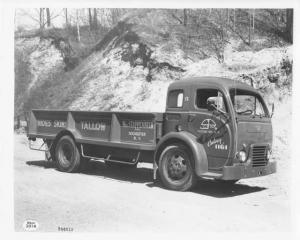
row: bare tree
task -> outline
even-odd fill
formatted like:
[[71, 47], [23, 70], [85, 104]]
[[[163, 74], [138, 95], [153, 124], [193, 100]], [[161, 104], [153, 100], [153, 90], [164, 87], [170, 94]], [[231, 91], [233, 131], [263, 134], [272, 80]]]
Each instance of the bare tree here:
[[253, 9], [253, 20], [252, 27], [254, 31], [255, 28], [255, 9]]
[[[182, 47], [187, 51], [192, 50], [194, 55], [197, 52], [200, 56], [205, 58], [211, 56], [215, 58], [219, 63], [224, 63], [224, 52], [225, 46], [228, 42], [228, 36], [226, 27], [226, 23], [227, 11], [223, 9], [214, 9], [214, 11], [203, 9], [196, 10], [190, 11], [189, 16], [189, 24], [184, 28], [179, 27], [176, 33], [179, 37], [181, 41]], [[178, 19], [173, 17], [173, 18], [179, 21], [179, 25], [184, 25]]]
[[227, 25], [229, 25], [230, 17], [230, 9], [227, 9]]
[[248, 14], [249, 18], [248, 31], [248, 45], [251, 45], [251, 23], [252, 23], [251, 19], [251, 15], [250, 11], [251, 11], [249, 8]]
[[183, 9], [183, 14], [184, 16], [183, 21], [183, 25], [186, 26], [187, 26], [188, 17], [187, 14], [187, 9]]
[[68, 9], [66, 8], [64, 9], [65, 15], [65, 24], [67, 28], [69, 26], [68, 13]]
[[183, 24], [183, 20], [179, 17], [177, 15], [177, 10], [175, 9], [176, 10], [171, 10], [171, 14], [172, 18], [176, 20], [181, 24]]
[[91, 8], [88, 8], [89, 22], [89, 27], [90, 31], [91, 31], [93, 27], [93, 23], [92, 18]]
[[46, 13], [47, 25], [48, 29], [51, 25], [51, 20], [50, 9], [48, 8], [46, 8]]
[[286, 37], [288, 42], [293, 43], [293, 9], [286, 9], [286, 33], [287, 37]]
[[32, 20], [37, 23], [39, 27], [38, 27], [40, 31], [44, 30], [45, 27], [49, 27], [53, 26], [53, 19], [58, 18], [56, 17], [62, 16], [63, 9], [59, 12], [51, 11], [51, 9], [49, 8], [34, 8], [29, 11], [24, 9], [25, 10], [20, 10], [20, 12], [23, 16], [27, 16], [28, 17]]
[[76, 13], [76, 20], [77, 34], [77, 41], [80, 42], [81, 41], [80, 36], [80, 32], [79, 17], [79, 11], [77, 8]]
[[45, 26], [44, 21], [44, 8], [40, 8], [39, 13], [39, 18], [40, 30], [44, 29], [44, 24]]
[[114, 9], [110, 9], [110, 13], [111, 23], [113, 25], [119, 22], [119, 21], [123, 15], [126, 11], [125, 9], [115, 8]]
[[235, 31], [236, 21], [236, 13], [234, 8], [233, 10], [233, 31]]
[[97, 30], [98, 24], [97, 14], [97, 10], [95, 7], [94, 9], [93, 24], [94, 31], [95, 30]]

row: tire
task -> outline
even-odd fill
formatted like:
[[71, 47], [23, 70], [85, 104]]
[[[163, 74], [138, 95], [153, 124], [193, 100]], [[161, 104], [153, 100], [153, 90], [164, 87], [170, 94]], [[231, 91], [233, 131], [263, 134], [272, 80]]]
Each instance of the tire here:
[[164, 186], [169, 189], [179, 191], [185, 191], [189, 190], [194, 186], [196, 182], [196, 178], [193, 167], [192, 161], [191, 154], [188, 148], [181, 144], [175, 144], [166, 147], [160, 155], [158, 167], [159, 173], [160, 178]]
[[59, 171], [67, 172], [71, 173], [72, 172], [76, 172], [79, 170], [81, 161], [81, 157], [78, 149], [73, 138], [67, 135], [66, 135], [62, 137], [61, 137], [58, 142], [55, 148], [55, 150], [56, 164]]

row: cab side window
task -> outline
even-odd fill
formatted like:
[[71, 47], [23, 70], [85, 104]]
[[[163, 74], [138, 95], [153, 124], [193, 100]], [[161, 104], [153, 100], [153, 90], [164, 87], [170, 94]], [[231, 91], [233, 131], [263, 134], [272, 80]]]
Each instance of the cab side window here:
[[173, 90], [169, 92], [168, 101], [168, 107], [171, 108], [182, 108], [183, 106], [183, 90], [181, 89], [177, 90]]
[[227, 109], [223, 94], [219, 91], [215, 89], [198, 89], [197, 91], [196, 104], [199, 109], [208, 109], [208, 104], [209, 102], [215, 105], [216, 108], [221, 110], [225, 112], [227, 112]]

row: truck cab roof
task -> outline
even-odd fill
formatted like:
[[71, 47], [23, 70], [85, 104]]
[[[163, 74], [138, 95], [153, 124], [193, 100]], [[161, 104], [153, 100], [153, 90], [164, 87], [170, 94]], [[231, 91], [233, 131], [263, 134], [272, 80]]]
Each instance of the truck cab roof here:
[[169, 91], [174, 90], [179, 88], [183, 88], [189, 86], [195, 87], [195, 89], [200, 86], [203, 85], [207, 86], [218, 87], [224, 89], [228, 89], [236, 88], [244, 90], [246, 90], [258, 93], [254, 88], [247, 84], [234, 80], [226, 78], [218, 77], [193, 77], [191, 78], [187, 78], [183, 80], [174, 82], [169, 85]]

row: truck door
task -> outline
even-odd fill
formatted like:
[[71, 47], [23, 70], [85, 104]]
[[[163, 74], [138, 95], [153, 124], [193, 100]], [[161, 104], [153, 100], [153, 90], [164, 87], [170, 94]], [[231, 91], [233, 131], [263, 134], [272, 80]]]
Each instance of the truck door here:
[[[228, 106], [225, 98], [223, 94], [220, 90], [212, 88], [201, 88], [196, 90], [196, 93], [191, 103], [190, 110], [187, 121], [188, 121], [188, 131], [197, 136], [204, 147], [206, 151], [208, 159], [208, 167], [212, 170], [217, 170], [222, 168], [228, 159], [231, 153], [233, 145], [232, 132], [232, 127], [228, 112]], [[208, 104], [209, 102], [214, 105], [217, 110], [210, 110]]]

